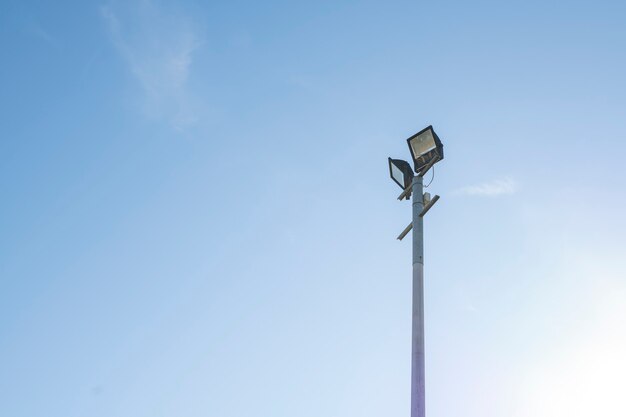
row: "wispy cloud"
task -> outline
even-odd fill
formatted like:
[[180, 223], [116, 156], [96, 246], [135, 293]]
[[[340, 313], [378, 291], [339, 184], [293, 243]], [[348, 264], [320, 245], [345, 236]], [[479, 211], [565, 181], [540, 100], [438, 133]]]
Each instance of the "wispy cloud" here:
[[127, 63], [131, 72], [140, 84], [144, 94], [145, 111], [150, 117], [166, 119], [175, 129], [182, 130], [197, 122], [197, 102], [188, 89], [188, 82], [193, 60], [193, 54], [202, 42], [190, 19], [184, 15], [167, 13], [151, 1], [129, 2], [111, 4], [101, 7], [101, 15], [105, 22], [114, 46]]
[[493, 197], [494, 196], [514, 194], [517, 190], [517, 184], [511, 177], [503, 177], [505, 178], [496, 179], [491, 181], [473, 185], [466, 186], [456, 190], [455, 193], [460, 195]]
[[58, 40], [53, 36], [38, 23], [36, 22], [32, 22], [25, 27], [26, 32], [30, 35], [44, 42], [53, 47], [58, 48], [60, 44]]

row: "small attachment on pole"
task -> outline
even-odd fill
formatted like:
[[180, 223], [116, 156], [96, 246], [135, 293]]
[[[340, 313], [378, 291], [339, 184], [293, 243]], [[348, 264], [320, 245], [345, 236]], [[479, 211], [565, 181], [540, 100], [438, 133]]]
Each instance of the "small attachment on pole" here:
[[411, 222], [402, 232], [396, 239], [401, 241], [409, 232], [413, 227], [413, 223]]
[[424, 207], [422, 211], [419, 213], [419, 217], [423, 217], [432, 207], [438, 200], [440, 197], [439, 195], [435, 195]]
[[401, 200], [405, 198], [405, 196], [407, 200], [410, 198], [412, 190], [412, 184], [409, 184], [404, 190], [398, 197], [398, 200]]

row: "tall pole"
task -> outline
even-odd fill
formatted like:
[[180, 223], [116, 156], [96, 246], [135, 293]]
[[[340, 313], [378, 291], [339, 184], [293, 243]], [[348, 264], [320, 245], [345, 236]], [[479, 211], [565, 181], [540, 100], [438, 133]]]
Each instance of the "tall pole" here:
[[423, 265], [423, 218], [419, 216], [424, 207], [423, 196], [423, 177], [417, 174], [412, 181], [412, 203], [413, 247], [412, 255], [413, 271], [412, 318], [412, 359], [411, 382], [411, 417], [425, 417], [425, 365], [424, 320], [424, 288]]

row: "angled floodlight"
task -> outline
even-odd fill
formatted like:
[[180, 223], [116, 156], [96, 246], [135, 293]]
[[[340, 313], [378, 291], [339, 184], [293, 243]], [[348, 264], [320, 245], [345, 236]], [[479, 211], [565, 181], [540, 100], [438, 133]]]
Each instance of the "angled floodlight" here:
[[412, 179], [414, 175], [409, 163], [403, 160], [388, 158], [389, 168], [390, 175], [392, 180], [398, 184], [403, 190], [410, 186]]
[[429, 126], [407, 139], [407, 141], [414, 163], [414, 170], [419, 173], [423, 168], [433, 161], [435, 162], [443, 159], [443, 145], [439, 138], [431, 126]]

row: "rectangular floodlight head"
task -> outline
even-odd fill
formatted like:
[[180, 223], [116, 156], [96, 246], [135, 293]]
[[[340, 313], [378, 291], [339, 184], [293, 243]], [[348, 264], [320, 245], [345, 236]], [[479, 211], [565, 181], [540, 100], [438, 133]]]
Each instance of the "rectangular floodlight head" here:
[[403, 160], [388, 158], [390, 176], [392, 180], [400, 186], [403, 190], [407, 188], [411, 183], [414, 175], [409, 163]]
[[414, 164], [414, 168], [415, 172], [419, 172], [434, 159], [441, 160], [443, 159], [443, 145], [439, 138], [430, 125], [424, 129], [407, 139], [408, 144]]

